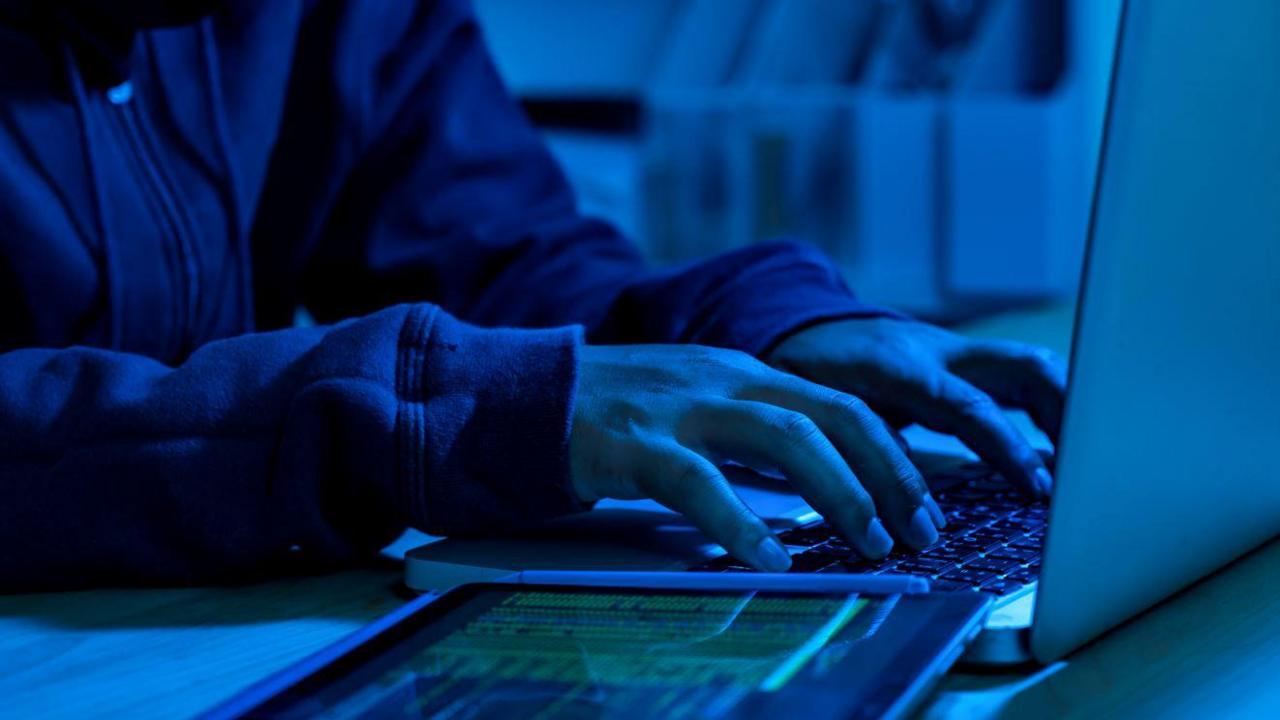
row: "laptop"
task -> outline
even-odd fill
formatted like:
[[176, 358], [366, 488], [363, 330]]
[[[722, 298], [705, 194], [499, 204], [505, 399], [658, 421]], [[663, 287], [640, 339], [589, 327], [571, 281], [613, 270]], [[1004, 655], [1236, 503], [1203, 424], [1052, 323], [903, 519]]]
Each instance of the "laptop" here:
[[[743, 498], [757, 510], [792, 506], [775, 514], [782, 540], [793, 552], [793, 572], [907, 574], [929, 577], [934, 591], [990, 593], [997, 605], [967, 659], [978, 663], [1052, 662], [1280, 533], [1280, 479], [1273, 456], [1280, 441], [1280, 4], [1273, 0], [1204, 3], [1187, 0], [1129, 0], [1123, 8], [1072, 347], [1068, 396], [1055, 461], [1055, 486], [1050, 504], [1028, 502], [985, 465], [963, 462], [938, 471], [920, 463], [949, 521], [937, 544], [918, 553], [896, 551], [883, 561], [861, 561], [814, 513], [769, 482], [744, 479]], [[730, 556], [689, 561], [685, 544], [699, 535], [678, 518], [655, 508], [614, 504], [541, 530], [541, 540], [445, 541], [413, 550], [406, 555], [406, 582], [421, 589], [491, 576], [448, 571], [539, 567], [660, 568], [678, 561], [699, 572], [749, 572]]]

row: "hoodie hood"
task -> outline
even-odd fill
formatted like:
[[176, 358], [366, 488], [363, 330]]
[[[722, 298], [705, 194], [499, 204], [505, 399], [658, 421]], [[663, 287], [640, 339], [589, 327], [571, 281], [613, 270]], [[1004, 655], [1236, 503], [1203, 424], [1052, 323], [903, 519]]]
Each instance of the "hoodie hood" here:
[[52, 0], [0, 0], [0, 21], [21, 26], [57, 42], [65, 43], [72, 48], [86, 84], [95, 87], [108, 87], [118, 85], [129, 78], [129, 63], [137, 33], [142, 30], [191, 24], [221, 9], [227, 0]]
[[226, 0], [61, 0], [61, 4], [68, 6], [76, 13], [86, 18], [99, 20], [109, 26], [139, 29], [178, 26], [194, 23], [219, 9]]

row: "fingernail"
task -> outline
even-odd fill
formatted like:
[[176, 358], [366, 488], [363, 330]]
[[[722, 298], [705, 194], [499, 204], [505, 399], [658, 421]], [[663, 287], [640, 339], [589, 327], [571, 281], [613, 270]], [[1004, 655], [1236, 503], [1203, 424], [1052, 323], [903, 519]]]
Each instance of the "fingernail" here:
[[919, 507], [913, 512], [904, 535], [908, 543], [919, 549], [927, 547], [937, 541], [938, 533], [933, 521], [929, 515], [929, 511], [924, 507]]
[[791, 567], [791, 560], [787, 551], [775, 537], [767, 536], [758, 543], [756, 550], [757, 563], [762, 571], [769, 572], [785, 572]]
[[925, 494], [923, 499], [925, 508], [926, 508], [936, 528], [940, 530], [946, 527], [946, 520], [944, 515], [937, 503], [931, 495]]
[[868, 525], [865, 536], [866, 548], [873, 558], [883, 557], [889, 553], [893, 546], [893, 540], [878, 518], [873, 518]]
[[1048, 470], [1042, 467], [1037, 470], [1035, 475], [1040, 492], [1047, 497], [1051, 493], [1053, 486], [1053, 479]]

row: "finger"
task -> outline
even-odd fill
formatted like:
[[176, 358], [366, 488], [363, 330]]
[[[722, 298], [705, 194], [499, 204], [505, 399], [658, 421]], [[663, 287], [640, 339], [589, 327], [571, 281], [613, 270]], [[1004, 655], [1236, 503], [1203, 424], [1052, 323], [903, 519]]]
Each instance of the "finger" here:
[[887, 419], [885, 425], [892, 438], [904, 455], [910, 457], [911, 449], [909, 444], [902, 433], [892, 424]]
[[1036, 496], [1047, 495], [1052, 488], [1052, 479], [1040, 456], [1017, 429], [1010, 423], [994, 400], [988, 395], [959, 377], [945, 374], [930, 398], [925, 399], [919, 411], [922, 423], [935, 430], [955, 435], [984, 460], [1002, 473], [1010, 481]]
[[926, 547], [936, 542], [939, 530], [945, 525], [943, 514], [929, 494], [922, 476], [894, 438], [884, 421], [858, 398], [796, 377], [779, 373], [774, 386], [758, 393], [770, 402], [802, 412], [812, 418], [837, 448], [846, 463], [856, 470], [863, 484], [873, 497], [880, 514], [897, 536], [916, 548]]
[[874, 501], [860, 484], [846, 461], [814, 422], [802, 413], [762, 402], [728, 401], [703, 408], [698, 440], [715, 454], [763, 469], [778, 469], [796, 486], [802, 496], [867, 558], [882, 558], [892, 549], [893, 541], [877, 516]]
[[686, 448], [674, 445], [646, 448], [637, 463], [639, 484], [653, 499], [685, 516], [709, 537], [733, 555], [760, 570], [768, 572], [786, 572], [792, 562], [785, 548], [763, 521], [742, 502], [723, 475], [709, 460]]
[[1047, 350], [1010, 342], [987, 342], [976, 345], [951, 367], [953, 372], [991, 396], [1001, 404], [1026, 410], [1037, 426], [1056, 443], [1061, 424], [1066, 388], [1066, 374], [1062, 364]]

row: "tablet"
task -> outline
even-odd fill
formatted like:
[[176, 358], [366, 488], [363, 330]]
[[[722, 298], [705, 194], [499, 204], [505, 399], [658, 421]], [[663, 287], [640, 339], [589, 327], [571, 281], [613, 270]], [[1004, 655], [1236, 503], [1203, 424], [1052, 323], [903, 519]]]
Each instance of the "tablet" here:
[[847, 592], [664, 589], [596, 586], [495, 584], [465, 585], [435, 599], [415, 601], [371, 630], [270, 680], [211, 713], [208, 717], [285, 718], [781, 718], [876, 718], [904, 714], [948, 668], [979, 629], [990, 600], [976, 593], [871, 596]]

